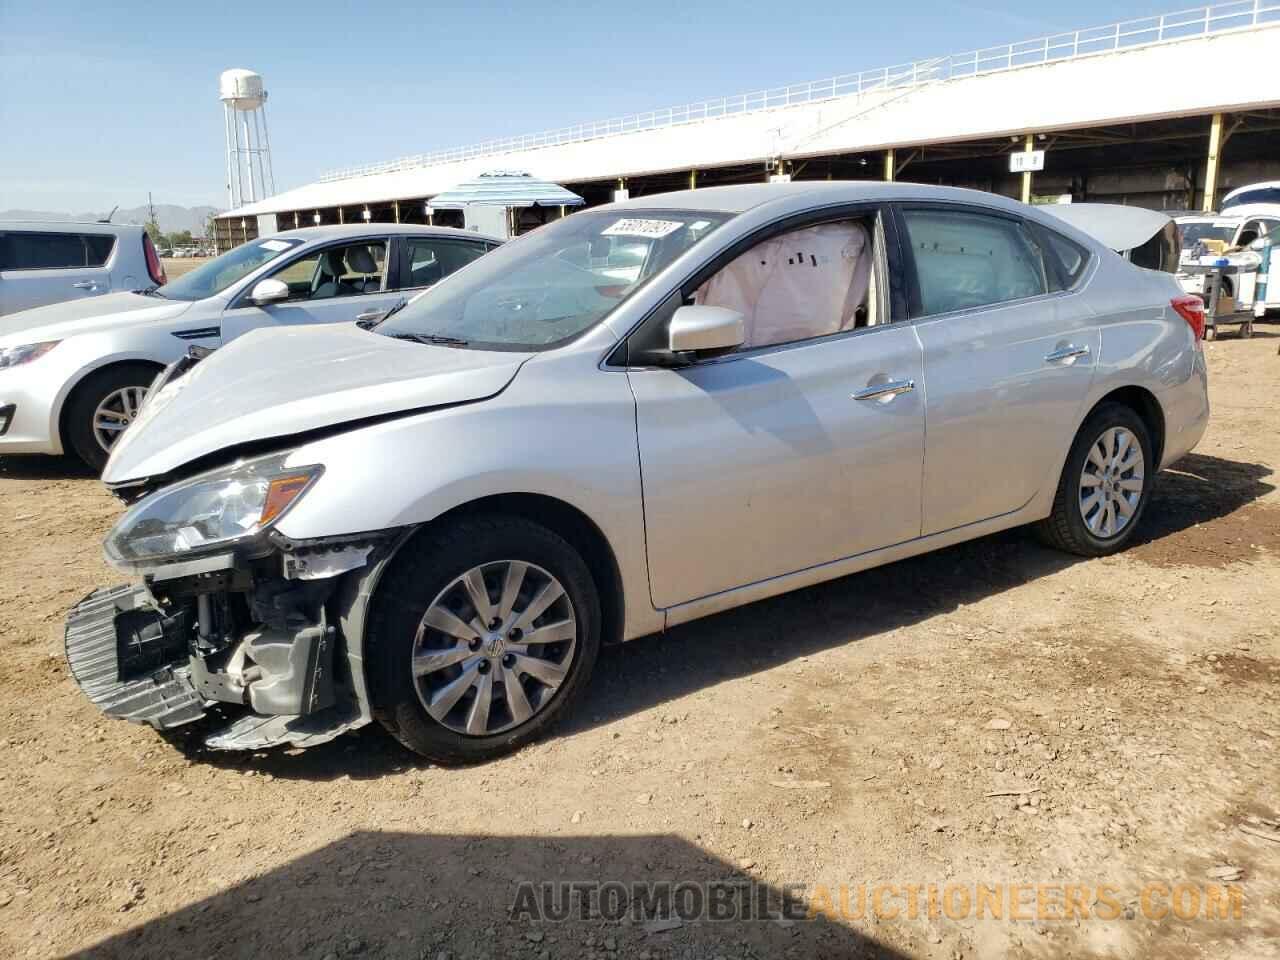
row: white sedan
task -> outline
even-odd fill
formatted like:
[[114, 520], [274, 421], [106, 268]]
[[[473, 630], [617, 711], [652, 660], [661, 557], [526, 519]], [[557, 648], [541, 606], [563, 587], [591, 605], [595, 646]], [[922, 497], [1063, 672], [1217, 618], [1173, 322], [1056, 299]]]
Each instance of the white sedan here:
[[428, 226], [368, 224], [299, 229], [248, 242], [162, 286], [51, 305], [0, 318], [0, 453], [73, 453], [100, 470], [115, 440], [132, 423], [152, 381], [170, 363], [181, 358], [191, 345], [218, 348], [254, 328], [337, 322], [376, 321], [397, 304], [493, 249], [500, 241], [471, 232]]

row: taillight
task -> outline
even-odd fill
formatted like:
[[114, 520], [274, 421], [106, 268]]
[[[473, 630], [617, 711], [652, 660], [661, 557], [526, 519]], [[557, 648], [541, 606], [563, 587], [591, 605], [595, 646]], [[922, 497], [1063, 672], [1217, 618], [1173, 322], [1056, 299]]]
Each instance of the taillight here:
[[1190, 326], [1197, 342], [1203, 339], [1206, 320], [1204, 301], [1198, 296], [1188, 294], [1171, 299], [1171, 306]]
[[144, 231], [143, 238], [144, 254], [149, 275], [155, 285], [164, 285], [168, 280], [150, 236]]

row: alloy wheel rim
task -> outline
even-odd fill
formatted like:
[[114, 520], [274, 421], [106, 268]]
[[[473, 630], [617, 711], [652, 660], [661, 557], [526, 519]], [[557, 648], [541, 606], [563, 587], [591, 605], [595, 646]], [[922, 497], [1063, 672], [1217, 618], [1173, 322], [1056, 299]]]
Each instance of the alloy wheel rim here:
[[571, 601], [562, 584], [544, 568], [524, 561], [506, 560], [480, 564], [457, 577], [434, 598], [419, 622], [412, 650], [411, 667], [416, 693], [430, 717], [455, 733], [477, 737], [501, 733], [524, 724], [547, 707], [567, 678], [577, 649], [576, 615]]
[[1136, 436], [1125, 427], [1112, 427], [1102, 433], [1091, 446], [1081, 473], [1078, 489], [1079, 510], [1087, 529], [1096, 537], [1107, 539], [1117, 536], [1127, 528], [1135, 515], [1143, 493], [1145, 464], [1141, 446]]
[[109, 451], [122, 433], [136, 418], [148, 391], [146, 387], [136, 386], [128, 386], [112, 392], [100, 402], [93, 414], [93, 431], [95, 439], [103, 451]]

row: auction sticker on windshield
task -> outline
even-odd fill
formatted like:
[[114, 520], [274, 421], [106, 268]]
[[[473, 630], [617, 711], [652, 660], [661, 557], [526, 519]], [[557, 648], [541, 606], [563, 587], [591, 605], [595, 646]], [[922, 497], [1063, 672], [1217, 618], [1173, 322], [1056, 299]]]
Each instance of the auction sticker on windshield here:
[[260, 248], [276, 252], [279, 252], [290, 249], [291, 244], [285, 241], [275, 240], [266, 240], [259, 244]]
[[683, 226], [682, 222], [653, 219], [624, 218], [619, 220], [601, 232], [601, 236], [629, 236], [656, 239], [666, 236], [678, 230]]

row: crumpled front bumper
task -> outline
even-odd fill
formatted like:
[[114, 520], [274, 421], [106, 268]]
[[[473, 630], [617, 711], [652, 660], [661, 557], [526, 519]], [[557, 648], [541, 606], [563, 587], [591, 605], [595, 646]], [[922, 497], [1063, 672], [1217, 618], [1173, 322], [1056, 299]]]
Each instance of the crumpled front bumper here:
[[[195, 628], [182, 610], [167, 614], [155, 604], [147, 587], [126, 585], [95, 590], [68, 613], [65, 631], [66, 654], [72, 675], [87, 697], [108, 716], [146, 724], [163, 731], [204, 719], [216, 707], [226, 707], [234, 699], [219, 694], [202, 660], [187, 650], [187, 636]], [[357, 704], [347, 697], [313, 712], [269, 715], [251, 711], [247, 693], [230, 723], [204, 736], [204, 744], [211, 749], [248, 750], [283, 745], [316, 746], [368, 721]], [[312, 656], [305, 666], [317, 676], [321, 667]]]
[[[147, 670], [147, 660], [161, 656], [164, 630], [163, 618], [157, 613], [149, 614], [145, 608], [146, 590], [126, 585], [96, 590], [70, 611], [65, 624], [65, 646], [71, 673], [86, 696], [108, 716], [148, 724], [158, 729], [170, 729], [202, 718], [207, 710], [191, 682], [188, 666], [155, 663], [154, 669]], [[130, 620], [138, 625], [132, 637], [124, 637], [124, 653], [134, 652], [137, 659], [122, 665], [121, 631]]]

